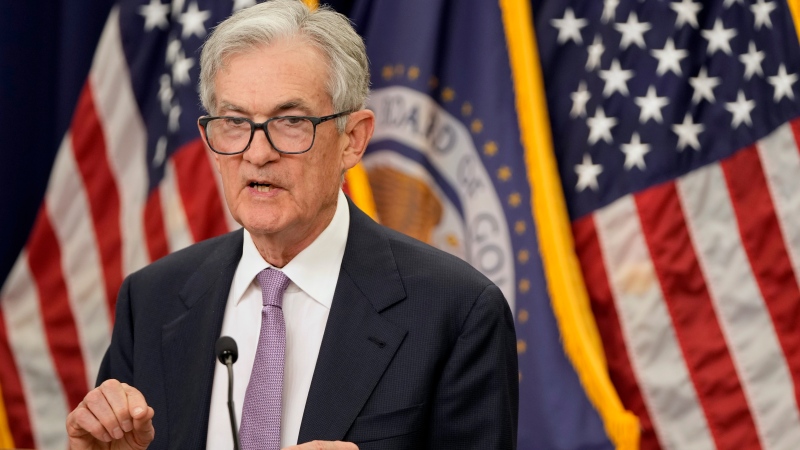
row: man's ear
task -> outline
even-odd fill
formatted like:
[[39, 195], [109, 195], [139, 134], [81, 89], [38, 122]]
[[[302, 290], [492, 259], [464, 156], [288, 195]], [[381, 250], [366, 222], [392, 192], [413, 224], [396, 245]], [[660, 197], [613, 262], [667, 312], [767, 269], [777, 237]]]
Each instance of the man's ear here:
[[374, 131], [375, 120], [374, 111], [363, 109], [350, 114], [344, 134], [347, 139], [347, 146], [344, 150], [342, 156], [342, 171], [345, 171], [355, 166], [361, 159]]
[[220, 155], [210, 149], [206, 140], [204, 136], [204, 132], [201, 126], [198, 121], [197, 127], [198, 125], [198, 130], [200, 134], [200, 138], [204, 146], [208, 152], [211, 152], [214, 158], [215, 166], [219, 174], [220, 172], [220, 166], [219, 157]]

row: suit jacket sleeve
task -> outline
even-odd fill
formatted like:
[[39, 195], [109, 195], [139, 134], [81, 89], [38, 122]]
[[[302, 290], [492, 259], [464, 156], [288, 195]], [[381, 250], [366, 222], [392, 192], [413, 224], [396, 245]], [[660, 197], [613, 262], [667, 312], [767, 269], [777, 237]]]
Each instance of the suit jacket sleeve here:
[[492, 284], [486, 287], [475, 302], [463, 325], [455, 346], [446, 364], [438, 387], [432, 412], [430, 448], [516, 449], [516, 437], [518, 414], [518, 371], [516, 349], [516, 339], [512, 315], [504, 297], [498, 287]]

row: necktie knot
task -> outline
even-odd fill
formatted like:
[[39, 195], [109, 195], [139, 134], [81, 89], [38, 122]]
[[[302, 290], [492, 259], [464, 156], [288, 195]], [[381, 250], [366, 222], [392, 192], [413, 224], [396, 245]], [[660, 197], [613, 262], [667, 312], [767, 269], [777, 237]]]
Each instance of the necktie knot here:
[[270, 305], [281, 308], [283, 295], [290, 281], [288, 277], [281, 271], [274, 269], [268, 268], [258, 273], [257, 277], [262, 291], [262, 301], [264, 306]]

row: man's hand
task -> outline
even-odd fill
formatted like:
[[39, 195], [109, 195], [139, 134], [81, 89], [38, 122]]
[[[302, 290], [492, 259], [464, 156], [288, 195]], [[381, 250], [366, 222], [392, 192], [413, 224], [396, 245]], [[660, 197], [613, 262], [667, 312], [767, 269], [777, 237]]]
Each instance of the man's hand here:
[[282, 450], [358, 450], [358, 447], [353, 443], [337, 441], [334, 442], [330, 441], [312, 441], [304, 444], [288, 447]]
[[98, 450], [102, 449], [129, 450], [144, 450], [154, 439], [155, 432], [152, 422], [154, 410], [148, 406], [143, 395], [134, 387], [116, 380], [107, 380], [87, 394], [79, 405], [68, 415], [66, 424], [70, 450]]

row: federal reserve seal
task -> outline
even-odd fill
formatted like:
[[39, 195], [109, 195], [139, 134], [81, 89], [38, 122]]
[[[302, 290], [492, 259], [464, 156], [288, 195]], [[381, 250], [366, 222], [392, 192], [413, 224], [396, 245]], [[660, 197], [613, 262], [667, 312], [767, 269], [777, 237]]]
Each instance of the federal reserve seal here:
[[369, 107], [376, 113], [375, 133], [363, 161], [375, 199], [378, 215], [383, 224], [462, 258], [478, 269], [500, 287], [513, 311], [516, 297], [514, 259], [508, 224], [498, 195], [467, 127], [428, 96], [416, 90], [400, 86], [391, 86], [371, 92]]

